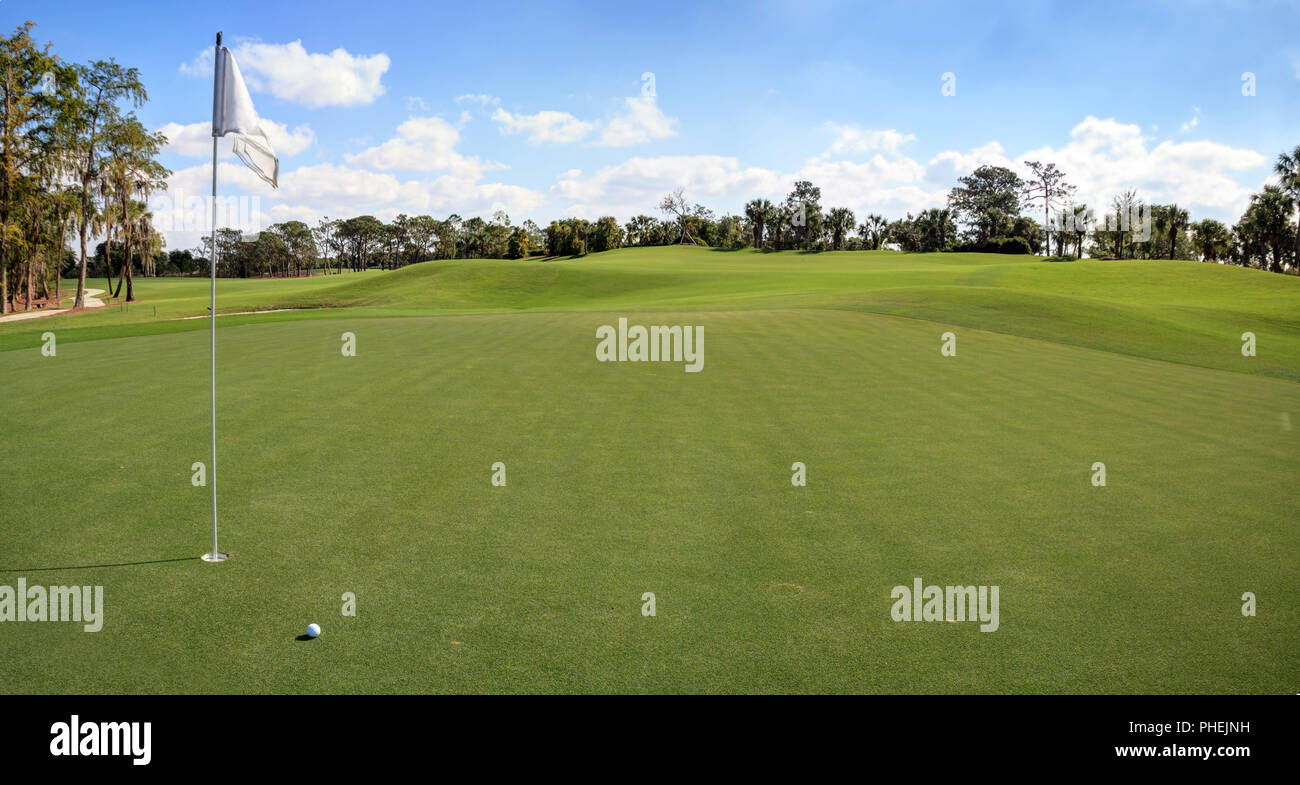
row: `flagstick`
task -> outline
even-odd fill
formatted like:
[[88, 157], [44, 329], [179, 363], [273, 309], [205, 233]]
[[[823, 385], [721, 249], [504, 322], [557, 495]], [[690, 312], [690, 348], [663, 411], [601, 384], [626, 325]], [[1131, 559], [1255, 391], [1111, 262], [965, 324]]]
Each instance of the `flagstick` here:
[[[212, 490], [212, 551], [201, 556], [203, 560], [209, 562], [220, 562], [228, 559], [228, 555], [220, 552], [218, 548], [217, 531], [216, 464], [216, 425], [215, 350], [215, 293], [217, 254], [216, 234], [217, 222], [217, 177], [218, 139], [216, 135], [215, 116], [214, 111], [212, 182], [212, 229], [210, 279], [210, 381], [211, 403], [211, 465], [208, 474], [208, 481]], [[216, 46], [214, 50], [214, 108], [219, 97], [216, 93], [217, 85], [217, 69], [222, 35], [219, 31], [216, 36]]]

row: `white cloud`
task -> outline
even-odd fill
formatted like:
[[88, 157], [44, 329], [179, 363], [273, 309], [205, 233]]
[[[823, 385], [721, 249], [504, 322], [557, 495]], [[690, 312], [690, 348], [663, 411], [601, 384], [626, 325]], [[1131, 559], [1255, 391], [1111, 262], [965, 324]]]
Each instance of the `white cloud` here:
[[[623, 98], [623, 111], [603, 121], [584, 121], [567, 112], [554, 110], [544, 110], [532, 115], [512, 113], [498, 107], [491, 117], [500, 127], [503, 133], [525, 135], [529, 143], [536, 144], [543, 142], [574, 143], [582, 140], [594, 133], [598, 134], [591, 144], [603, 147], [624, 147], [671, 137], [677, 134], [677, 119], [665, 115], [658, 106], [654, 94]], [[485, 96], [461, 96], [461, 98], [482, 98]]]
[[594, 128], [593, 124], [579, 120], [568, 112], [553, 111], [545, 110], [532, 115], [513, 114], [498, 107], [492, 116], [492, 120], [500, 126], [502, 133], [513, 134], [526, 134], [528, 143], [537, 144], [543, 142], [568, 143], [576, 142], [587, 136]]
[[[409, 117], [389, 140], [345, 157], [347, 163], [323, 163], [281, 172], [281, 190], [273, 191], [240, 164], [221, 163], [222, 190], [260, 196], [264, 223], [324, 215], [343, 217], [368, 213], [389, 220], [398, 212], [481, 216], [501, 208], [513, 215], [596, 217], [611, 214], [623, 220], [640, 213], [655, 215], [662, 195], [682, 185], [688, 198], [721, 213], [741, 211], [745, 202], [756, 197], [782, 201], [796, 179], [809, 179], [822, 189], [824, 207], [848, 206], [860, 218], [872, 211], [894, 218], [944, 204], [957, 179], [982, 165], [1004, 166], [1026, 175], [1023, 160], [1054, 161], [1078, 189], [1076, 200], [1100, 208], [1121, 191], [1134, 187], [1147, 202], [1177, 202], [1197, 216], [1236, 220], [1253, 190], [1239, 185], [1236, 178], [1266, 174], [1268, 159], [1256, 151], [1203, 140], [1157, 142], [1143, 135], [1141, 126], [1088, 116], [1074, 126], [1063, 146], [1046, 146], [1011, 156], [997, 140], [964, 150], [944, 150], [926, 159], [904, 154], [914, 135], [894, 129], [876, 130], [828, 124], [833, 140], [821, 153], [786, 171], [749, 165], [734, 157], [718, 155], [637, 156], [593, 170], [571, 169], [558, 176], [547, 192], [504, 182], [484, 182], [484, 173], [505, 167], [459, 152], [462, 139], [456, 126], [438, 117]], [[600, 122], [580, 135], [572, 124], [584, 122], [566, 113], [519, 115], [495, 111], [495, 121], [528, 139], [578, 141], [600, 135], [606, 129]], [[172, 125], [178, 154], [207, 157], [211, 150], [206, 124]], [[178, 190], [201, 196], [210, 188], [210, 166], [204, 162], [174, 174], [169, 182]], [[306, 148], [310, 128], [278, 131]], [[408, 178], [395, 173], [429, 173]], [[545, 205], [545, 215], [533, 213]]]
[[427, 112], [429, 107], [425, 100], [418, 96], [407, 96], [405, 100], [406, 110], [411, 113], [422, 112]]
[[930, 207], [943, 206], [948, 188], [925, 183], [927, 169], [916, 161], [904, 156], [889, 157], [877, 154], [865, 161], [811, 159], [788, 180], [809, 180], [822, 189], [822, 208], [843, 206], [851, 209], [861, 217], [870, 211], [897, 217], [909, 211], [915, 213]]
[[1136, 125], [1088, 116], [1071, 130], [1069, 142], [1060, 148], [1044, 147], [1011, 157], [996, 140], [967, 150], [945, 150], [922, 162], [899, 152], [913, 135], [893, 130], [871, 131], [845, 126], [828, 126], [836, 135], [829, 148], [790, 173], [744, 165], [732, 157], [704, 155], [638, 157], [586, 174], [576, 169], [563, 173], [550, 191], [567, 202], [559, 212], [587, 218], [610, 213], [623, 219], [639, 213], [654, 214], [659, 197], [678, 186], [685, 186], [687, 197], [721, 212], [739, 211], [750, 198], [784, 199], [794, 180], [808, 179], [821, 188], [823, 207], [848, 206], [860, 217], [874, 211], [893, 218], [946, 204], [947, 194], [960, 177], [983, 165], [1003, 166], [1027, 176], [1024, 160], [1054, 161], [1076, 187], [1076, 201], [1100, 208], [1125, 189], [1135, 188], [1146, 202], [1175, 202], [1202, 216], [1234, 220], [1248, 202], [1252, 189], [1237, 184], [1237, 173], [1265, 166], [1267, 158], [1255, 151], [1207, 141], [1162, 142], [1152, 146]]
[[485, 94], [464, 94], [456, 97], [455, 101], [459, 104], [477, 104], [485, 108], [489, 106], [494, 106], [500, 104], [500, 98]]
[[390, 207], [421, 213], [455, 210], [463, 215], [472, 215], [500, 208], [521, 213], [536, 208], [544, 200], [540, 193], [523, 187], [498, 183], [478, 183], [476, 179], [452, 173], [430, 180], [400, 180], [394, 175], [332, 164], [321, 164], [300, 168], [283, 175], [280, 195], [286, 202], [330, 205], [336, 215], [348, 216]]
[[1148, 203], [1176, 203], [1195, 212], [1198, 207], [1208, 217], [1234, 220], [1246, 208], [1252, 189], [1238, 184], [1235, 174], [1266, 166], [1268, 158], [1256, 151], [1203, 140], [1178, 142], [1164, 141], [1151, 148], [1138, 125], [1088, 116], [1071, 130], [1069, 143], [1059, 148], [1045, 147], [1026, 152], [1015, 160], [1053, 160], [1066, 174], [1067, 180], [1077, 186], [1076, 201], [1098, 208], [1110, 204], [1111, 198], [1132, 187]]
[[1193, 129], [1200, 123], [1201, 111], [1199, 107], [1193, 107], [1193, 116], [1187, 121], [1180, 125], [1180, 133], [1187, 133]]
[[657, 214], [656, 204], [662, 196], [677, 187], [685, 187], [687, 199], [701, 202], [716, 210], [729, 210], [728, 203], [738, 204], [740, 200], [763, 195], [775, 195], [783, 185], [777, 172], [756, 167], [743, 167], [735, 157], [708, 155], [682, 156], [634, 157], [616, 165], [603, 168], [586, 177], [577, 169], [565, 172], [551, 189], [552, 193], [568, 201], [561, 211], [565, 215], [588, 217], [612, 214], [624, 219], [640, 213]]
[[599, 137], [595, 142], [596, 146], [620, 147], [633, 145], [676, 136], [677, 119], [665, 115], [658, 106], [654, 95], [641, 95], [633, 97], [625, 98], [625, 112], [612, 118], [605, 123]]
[[[386, 54], [354, 55], [339, 47], [326, 54], [307, 52], [300, 40], [282, 44], [272, 44], [250, 41], [243, 42], [231, 48], [250, 90], [270, 93], [279, 98], [314, 108], [329, 106], [357, 106], [371, 103], [386, 91], [381, 79], [392, 63]], [[191, 76], [212, 75], [212, 50], [204, 50], [193, 61], [179, 65], [180, 72]]]
[[902, 145], [915, 141], [916, 137], [912, 134], [905, 134], [893, 129], [883, 130], [866, 129], [851, 125], [842, 125], [829, 121], [825, 126], [835, 137], [824, 156], [883, 151], [897, 154]]
[[[211, 122], [202, 122], [183, 125], [173, 122], [158, 129], [169, 140], [164, 151], [186, 157], [210, 157], [212, 152]], [[297, 126], [291, 131], [284, 125], [262, 117], [261, 126], [278, 156], [282, 159], [294, 156], [311, 146], [316, 140], [315, 134], [308, 125]], [[230, 157], [233, 136], [228, 135], [219, 141], [219, 152], [222, 157]]]
[[461, 137], [457, 128], [439, 117], [411, 117], [398, 127], [397, 136], [379, 145], [345, 157], [348, 163], [367, 168], [382, 170], [428, 171], [448, 170], [454, 176], [476, 180], [486, 171], [505, 168], [502, 164], [486, 163], [475, 157], [463, 156], [454, 150]]
[[213, 71], [214, 49], [206, 48], [199, 51], [191, 61], [181, 63], [178, 68], [179, 72], [188, 76], [211, 76]]
[[[219, 163], [218, 175], [222, 196], [244, 196], [251, 210], [255, 200], [259, 211], [246, 219], [222, 221], [252, 231], [286, 220], [313, 221], [320, 216], [347, 217], [368, 213], [388, 221], [399, 213], [445, 215], [451, 213], [486, 216], [499, 209], [515, 215], [533, 212], [547, 200], [544, 193], [530, 188], [501, 182], [482, 182], [484, 172], [505, 167], [458, 153], [459, 131], [439, 117], [412, 117], [400, 125], [394, 138], [354, 155], [345, 156], [349, 164], [322, 163], [281, 171], [278, 190], [274, 190], [239, 163]], [[166, 235], [169, 248], [193, 247], [202, 236], [210, 207], [186, 202], [204, 198], [211, 188], [211, 167], [202, 163], [172, 173], [164, 198], [181, 208], [181, 217], [165, 216], [157, 209], [155, 222]], [[206, 124], [172, 125], [181, 154], [210, 154], [210, 139]], [[441, 173], [438, 177], [404, 179], [379, 169]]]
[[1015, 169], [1018, 165], [1007, 157], [1001, 143], [992, 141], [965, 152], [951, 150], [942, 152], [930, 159], [926, 171], [925, 180], [931, 184], [950, 188], [957, 185], [957, 179], [972, 172], [981, 166], [999, 166]]
[[[251, 219], [243, 228], [250, 232], [286, 220], [313, 221], [320, 216], [343, 217], [370, 214], [389, 220], [398, 213], [446, 215], [453, 211], [463, 216], [487, 216], [499, 209], [513, 215], [531, 213], [544, 203], [546, 195], [533, 189], [502, 183], [482, 183], [470, 178], [449, 174], [432, 179], [401, 179], [391, 174], [328, 163], [306, 166], [281, 174], [279, 190], [273, 190], [240, 163], [220, 163], [217, 172], [223, 195], [247, 197]], [[204, 198], [211, 188], [211, 166], [205, 163], [174, 172], [168, 179], [169, 189], [159, 198], [175, 200], [185, 216], [176, 218], [171, 226], [160, 223], [171, 218], [155, 208], [155, 222], [166, 233], [168, 248], [188, 248], [197, 245], [206, 230], [210, 207], [200, 201], [187, 208], [185, 201]], [[250, 213], [255, 205], [259, 209], [255, 216]]]

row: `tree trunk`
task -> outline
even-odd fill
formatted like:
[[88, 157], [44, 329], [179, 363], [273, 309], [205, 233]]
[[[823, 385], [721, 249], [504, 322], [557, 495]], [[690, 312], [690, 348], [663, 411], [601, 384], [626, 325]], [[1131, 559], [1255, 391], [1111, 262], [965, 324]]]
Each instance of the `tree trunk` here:
[[133, 290], [133, 271], [129, 252], [126, 256], [125, 268], [127, 288], [126, 302], [135, 302]]
[[[49, 299], [51, 295], [49, 285], [49, 267], [48, 264], [42, 267], [42, 273], [40, 281], [41, 285], [40, 295], [42, 299]], [[51, 248], [50, 250], [52, 256], [55, 249]]]
[[[1050, 255], [1051, 240], [1049, 210], [1045, 187], [1045, 218], [1043, 228], [1046, 237], [1046, 241], [1044, 244], [1046, 251], [1046, 255]], [[1058, 251], [1060, 250], [1059, 243], [1058, 244]]]
[[[0, 314], [9, 313], [7, 280], [8, 278], [8, 257], [7, 236], [0, 228]], [[9, 182], [6, 176], [4, 182], [3, 202], [0, 206], [0, 227], [8, 226], [9, 208]]]
[[119, 279], [115, 290], [112, 296], [116, 298], [120, 296], [123, 284], [127, 277], [130, 260], [130, 255], [131, 245], [129, 232], [125, 232], [123, 239], [124, 248], [123, 251], [123, 262], [120, 271]]
[[61, 214], [59, 219], [60, 233], [58, 248], [56, 252], [55, 293], [56, 300], [61, 298], [61, 287], [62, 265], [65, 254], [66, 232], [66, 218]]
[[[106, 231], [106, 237], [104, 245], [106, 254], [105, 263], [105, 272], [108, 289], [111, 293], [114, 288], [111, 252], [112, 228], [110, 225]], [[110, 296], [116, 297], [118, 295], [114, 294]]]
[[78, 285], [73, 308], [80, 308], [84, 307], [87, 264], [87, 240], [88, 206], [87, 201], [83, 196], [82, 220], [80, 230], [80, 256]]

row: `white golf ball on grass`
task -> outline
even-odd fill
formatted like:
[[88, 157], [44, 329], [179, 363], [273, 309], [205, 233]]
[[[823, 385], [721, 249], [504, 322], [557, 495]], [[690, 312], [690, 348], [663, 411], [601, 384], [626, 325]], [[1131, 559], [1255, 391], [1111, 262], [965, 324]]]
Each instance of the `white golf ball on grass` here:
[[310, 638], [315, 638], [320, 635], [321, 630], [320, 626], [315, 623], [311, 623], [306, 628], [306, 635]]

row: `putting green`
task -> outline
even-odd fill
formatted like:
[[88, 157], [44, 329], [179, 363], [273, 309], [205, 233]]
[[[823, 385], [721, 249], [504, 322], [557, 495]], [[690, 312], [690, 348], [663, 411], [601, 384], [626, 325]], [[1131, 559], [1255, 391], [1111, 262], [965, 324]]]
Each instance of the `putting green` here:
[[[224, 565], [195, 559], [209, 545], [208, 489], [191, 486], [191, 463], [207, 460], [207, 333], [190, 323], [143, 317], [152, 296], [175, 317], [203, 308], [204, 281], [140, 281], [141, 303], [129, 312], [61, 316], [0, 331], [0, 392], [6, 422], [0, 456], [0, 584], [104, 585], [103, 630], [52, 622], [0, 623], [2, 692], [775, 691], [952, 692], [1293, 692], [1300, 672], [1293, 650], [1300, 628], [1295, 462], [1300, 448], [1300, 329], [1300, 280], [1187, 263], [1050, 263], [975, 256], [732, 254], [696, 249], [648, 249], [553, 262], [456, 262], [301, 281], [219, 282], [233, 292], [225, 308], [333, 306], [328, 310], [224, 318], [219, 331], [219, 489]], [[705, 326], [705, 370], [688, 375], [679, 363], [598, 363], [595, 328], [618, 321]], [[891, 589], [920, 577], [929, 585], [998, 585], [1001, 625], [893, 622]], [[1240, 357], [1241, 331], [1260, 334], [1260, 357]], [[57, 357], [40, 355], [40, 332], [59, 335]], [[941, 332], [956, 332], [958, 356], [940, 356]], [[807, 464], [807, 487], [791, 486], [792, 463]], [[1258, 596], [1258, 616], [1241, 615], [1243, 592]], [[343, 592], [356, 593], [356, 617], [340, 615]], [[356, 334], [357, 356], [341, 355], [342, 332]], [[295, 640], [309, 621], [324, 627], [316, 641]], [[1096, 461], [1107, 464], [1107, 487], [1090, 484]], [[506, 464], [507, 486], [490, 484], [496, 461]], [[656, 616], [642, 616], [643, 593], [655, 593]]]

